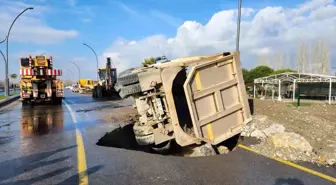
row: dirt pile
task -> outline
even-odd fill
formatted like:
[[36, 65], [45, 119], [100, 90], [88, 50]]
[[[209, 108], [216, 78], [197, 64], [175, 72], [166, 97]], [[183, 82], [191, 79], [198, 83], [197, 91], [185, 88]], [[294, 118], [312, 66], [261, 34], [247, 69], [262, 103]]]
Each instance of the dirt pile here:
[[327, 165], [334, 165], [336, 161], [336, 106], [332, 106], [323, 104], [313, 104], [309, 106], [301, 107], [297, 108], [288, 103], [275, 102], [264, 100], [255, 100], [255, 113], [253, 121], [248, 124], [243, 130], [242, 135], [246, 137], [254, 137], [260, 139], [262, 143], [250, 146], [256, 149], [265, 155], [273, 157], [278, 157], [286, 160], [297, 161], [304, 161]]

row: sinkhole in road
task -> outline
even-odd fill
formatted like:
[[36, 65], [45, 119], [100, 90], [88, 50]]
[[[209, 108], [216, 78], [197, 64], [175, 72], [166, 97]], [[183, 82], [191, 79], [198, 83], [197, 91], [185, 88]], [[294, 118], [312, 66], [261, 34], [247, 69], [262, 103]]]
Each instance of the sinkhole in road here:
[[[217, 155], [223, 153], [216, 147], [212, 146], [209, 144], [197, 145], [193, 145], [186, 147], [181, 147], [173, 141], [169, 142], [170, 146], [169, 149], [161, 150], [156, 149], [151, 146], [145, 145], [139, 145], [136, 140], [133, 130], [133, 124], [129, 124], [122, 127], [117, 128], [110, 132], [108, 132], [98, 140], [97, 145], [100, 146], [119, 148], [130, 150], [140, 151], [148, 153], [169, 156], [192, 157], [210, 156]], [[237, 135], [232, 138], [221, 143], [221, 146], [225, 146], [227, 148], [227, 152], [234, 150], [238, 143], [240, 137]]]

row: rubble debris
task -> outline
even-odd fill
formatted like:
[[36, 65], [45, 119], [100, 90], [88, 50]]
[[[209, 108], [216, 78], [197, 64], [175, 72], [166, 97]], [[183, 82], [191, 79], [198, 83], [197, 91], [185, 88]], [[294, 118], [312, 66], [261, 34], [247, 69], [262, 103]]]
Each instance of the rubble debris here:
[[186, 152], [184, 156], [189, 157], [197, 157], [208, 156], [212, 156], [216, 155], [216, 153], [214, 149], [211, 144], [207, 143], [206, 144], [194, 147], [191, 150], [191, 152], [187, 153]]
[[296, 161], [302, 161], [315, 163], [323, 165], [336, 165], [336, 113], [336, 106], [316, 103], [309, 106], [297, 108], [291, 105], [291, 103], [276, 102], [265, 100], [264, 101], [255, 99], [254, 105], [255, 109], [255, 114], [252, 121], [243, 128], [242, 136], [256, 138], [261, 142], [250, 146], [264, 155], [272, 157], [278, 157], [285, 160]]
[[273, 144], [275, 148], [288, 148], [288, 147], [299, 150], [303, 152], [312, 152], [313, 149], [309, 142], [306, 139], [299, 135], [295, 133], [291, 132], [285, 132], [281, 133], [270, 136], [270, 138], [269, 138]]

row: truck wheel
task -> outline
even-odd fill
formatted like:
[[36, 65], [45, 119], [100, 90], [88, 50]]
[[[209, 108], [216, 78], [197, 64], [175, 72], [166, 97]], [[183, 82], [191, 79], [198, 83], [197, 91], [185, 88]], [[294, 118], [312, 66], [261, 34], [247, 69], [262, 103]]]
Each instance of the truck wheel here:
[[94, 89], [92, 91], [92, 98], [97, 98], [97, 92], [96, 94], [97, 88], [95, 86]]
[[123, 75], [119, 77], [118, 76], [117, 83], [121, 85], [123, 85], [121, 86], [133, 84], [139, 82], [138, 74], [136, 73], [130, 73], [128, 74]]
[[129, 86], [123, 86], [120, 90], [119, 94], [121, 98], [126, 98], [133, 94], [135, 94], [141, 92], [141, 87], [139, 83], [135, 83], [137, 84], [127, 85]]
[[57, 98], [57, 104], [60, 105], [62, 104], [62, 98]]
[[140, 145], [150, 145], [154, 143], [155, 141], [154, 134], [149, 134], [151, 135], [138, 136], [140, 135], [135, 135], [136, 142]]
[[22, 106], [27, 106], [28, 104], [27, 100], [22, 100]]
[[167, 141], [166, 141], [160, 144], [152, 146], [152, 149], [157, 152], [162, 153], [168, 152], [171, 146], [171, 140]]

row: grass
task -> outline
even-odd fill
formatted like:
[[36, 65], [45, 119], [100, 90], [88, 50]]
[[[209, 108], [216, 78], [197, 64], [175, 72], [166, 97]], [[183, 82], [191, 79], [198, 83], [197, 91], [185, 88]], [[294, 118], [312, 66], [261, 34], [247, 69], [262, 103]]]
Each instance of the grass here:
[[[15, 93], [11, 93], [10, 96], [16, 95], [20, 93], [18, 92], [13, 92]], [[1, 95], [0, 96], [0, 100], [7, 98], [5, 97], [7, 96]]]

